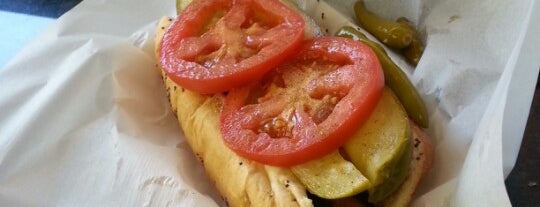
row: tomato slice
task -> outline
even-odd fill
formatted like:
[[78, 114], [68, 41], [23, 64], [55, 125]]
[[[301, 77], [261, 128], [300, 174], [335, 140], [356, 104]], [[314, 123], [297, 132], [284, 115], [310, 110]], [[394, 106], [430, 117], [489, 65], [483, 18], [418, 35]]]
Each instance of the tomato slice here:
[[160, 50], [160, 62], [167, 75], [174, 81], [185, 88], [201, 93], [213, 93], [222, 92], [248, 83], [257, 80], [287, 57], [293, 54], [302, 43], [304, 32], [304, 20], [299, 14], [276, 0], [196, 0], [187, 7], [172, 24], [164, 36]]
[[380, 99], [384, 83], [384, 77], [380, 64], [373, 51], [362, 43], [339, 37], [324, 37], [305, 42], [298, 54], [277, 67], [259, 82], [250, 86], [233, 89], [226, 96], [220, 117], [221, 121], [221, 131], [226, 145], [241, 156], [269, 165], [290, 166], [321, 157], [337, 149], [346, 142], [368, 117]]

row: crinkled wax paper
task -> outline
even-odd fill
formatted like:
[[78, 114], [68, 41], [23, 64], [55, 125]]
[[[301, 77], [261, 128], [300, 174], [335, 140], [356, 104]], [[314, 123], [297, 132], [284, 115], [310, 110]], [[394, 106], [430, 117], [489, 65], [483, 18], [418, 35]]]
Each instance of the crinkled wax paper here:
[[[27, 46], [0, 71], [0, 206], [218, 206], [224, 204], [192, 154], [170, 109], [155, 64], [153, 40], [155, 26], [160, 16], [175, 16], [174, 1], [113, 0], [105, 1], [86, 0], [60, 18]], [[417, 206], [510, 206], [504, 186], [504, 178], [513, 167], [520, 145], [540, 64], [539, 40], [535, 37], [540, 30], [539, 5], [534, 1], [470, 1], [464, 0], [438, 1], [373, 1], [365, 1], [368, 8], [390, 20], [405, 15], [417, 25], [427, 45], [424, 55], [416, 69], [411, 68], [398, 55], [390, 54], [410, 76], [427, 104], [431, 121], [429, 131], [436, 145], [436, 156], [434, 168], [421, 187], [413, 204]], [[339, 26], [352, 22], [352, 0], [329, 1], [335, 10], [315, 0], [299, 1], [299, 6], [331, 33]], [[325, 20], [320, 19], [319, 12], [326, 12]]]

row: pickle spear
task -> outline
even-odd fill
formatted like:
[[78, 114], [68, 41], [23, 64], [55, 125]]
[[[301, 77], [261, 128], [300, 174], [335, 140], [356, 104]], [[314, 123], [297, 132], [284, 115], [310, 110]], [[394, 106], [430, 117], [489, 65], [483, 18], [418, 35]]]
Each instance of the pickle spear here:
[[384, 44], [392, 48], [397, 49], [401, 49], [406, 47], [410, 45], [414, 35], [415, 35], [415, 30], [408, 26], [400, 23], [389, 21], [382, 19], [366, 9], [362, 1], [357, 1], [354, 6], [354, 9], [357, 19], [361, 26], [376, 37], [380, 41]]
[[402, 184], [409, 174], [409, 170], [411, 162], [413, 150], [413, 145], [408, 145], [410, 146], [406, 147], [399, 159], [395, 163], [391, 163], [394, 167], [390, 170], [390, 174], [389, 178], [385, 180], [380, 184], [369, 189], [369, 194], [368, 201], [372, 203], [376, 203], [383, 200], [394, 192]]
[[337, 31], [336, 36], [351, 38], [364, 43], [370, 47], [375, 53], [381, 64], [384, 72], [385, 79], [385, 83], [389, 88], [393, 90], [410, 117], [413, 121], [423, 128], [427, 128], [429, 124], [426, 108], [421, 98], [413, 84], [410, 81], [407, 76], [390, 58], [382, 47], [378, 44], [370, 40], [363, 34], [357, 30], [349, 26], [344, 26]]
[[365, 123], [343, 147], [344, 150], [352, 162], [367, 178], [371, 184], [369, 191], [370, 193], [369, 202], [375, 202], [382, 199], [387, 195], [391, 194], [404, 181], [409, 170], [412, 147], [411, 138], [412, 136], [408, 118], [406, 113], [396, 97], [390, 89], [385, 88], [382, 96], [377, 106]]
[[366, 190], [370, 187], [370, 183], [358, 169], [350, 162], [345, 160], [337, 150], [335, 152], [325, 156], [325, 157], [299, 165], [292, 167], [291, 170], [300, 181], [305, 185], [309, 192], [325, 199], [334, 199], [343, 198], [355, 195]]

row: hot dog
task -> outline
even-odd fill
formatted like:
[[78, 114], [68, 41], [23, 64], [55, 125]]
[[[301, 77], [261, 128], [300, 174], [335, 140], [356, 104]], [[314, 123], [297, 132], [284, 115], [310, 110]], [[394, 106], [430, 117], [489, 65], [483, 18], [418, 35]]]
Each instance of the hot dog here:
[[[288, 167], [281, 167], [266, 165], [240, 156], [224, 144], [220, 128], [220, 112], [226, 96], [222, 93], [203, 94], [186, 89], [179, 85], [168, 76], [160, 65], [159, 66], [173, 111], [177, 115], [180, 125], [188, 142], [197, 158], [199, 158], [208, 175], [215, 183], [225, 202], [231, 206], [314, 206], [305, 186]], [[433, 153], [430, 141], [422, 130], [413, 123], [412, 128], [414, 144], [410, 168], [406, 181], [391, 195], [376, 205], [385, 206], [404, 206], [408, 204], [420, 180], [427, 172], [431, 165]], [[158, 25], [156, 35], [156, 53], [159, 57], [160, 41], [174, 19], [168, 18], [162, 18]]]

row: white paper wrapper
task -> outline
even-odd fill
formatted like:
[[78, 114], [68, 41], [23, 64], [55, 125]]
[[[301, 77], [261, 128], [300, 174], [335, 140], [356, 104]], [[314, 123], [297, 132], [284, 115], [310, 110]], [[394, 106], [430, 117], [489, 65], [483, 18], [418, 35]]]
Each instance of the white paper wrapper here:
[[[63, 16], [18, 54], [0, 73], [0, 206], [218, 206], [223, 204], [184, 140], [168, 104], [155, 63], [153, 48], [154, 27], [161, 16], [175, 15], [174, 1], [112, 0], [108, 1], [85, 1]], [[540, 30], [539, 6], [534, 0], [515, 2], [501, 0], [484, 2], [460, 0], [456, 1], [367, 1], [368, 8], [389, 18], [405, 16], [414, 21], [425, 36], [427, 47], [421, 62], [415, 70], [400, 61], [398, 56], [392, 56], [408, 73], [427, 103], [431, 121], [429, 131], [435, 140], [437, 157], [433, 171], [423, 184], [414, 203], [418, 206], [509, 206], [503, 180], [513, 166], [518, 152], [540, 63], [539, 39], [534, 37]], [[351, 16], [351, 0], [331, 2], [339, 12], [320, 23], [331, 32], [347, 20], [337, 16]], [[313, 0], [300, 5], [317, 20], [320, 11], [333, 13]]]

